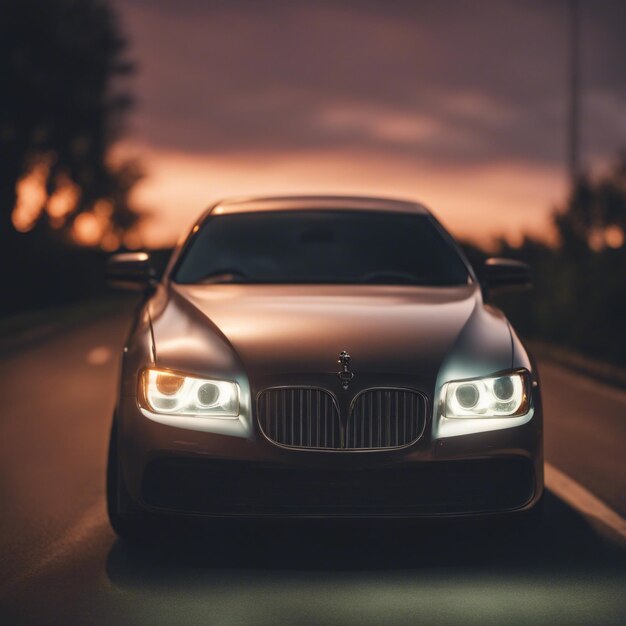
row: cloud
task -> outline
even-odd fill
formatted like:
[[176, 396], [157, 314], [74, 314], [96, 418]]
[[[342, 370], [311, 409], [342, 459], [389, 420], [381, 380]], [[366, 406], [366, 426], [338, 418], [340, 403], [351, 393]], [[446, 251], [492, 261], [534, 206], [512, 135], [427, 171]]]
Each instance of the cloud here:
[[342, 150], [329, 154], [326, 150], [302, 152], [297, 154], [254, 152], [225, 155], [202, 155], [155, 149], [146, 145], [128, 144], [120, 146], [121, 156], [138, 153], [149, 163], [150, 176], [139, 183], [133, 194], [136, 205], [161, 208], [144, 226], [146, 241], [151, 245], [170, 244], [191, 227], [195, 219], [212, 203], [224, 197], [253, 195], [324, 194], [367, 195], [416, 199], [428, 205], [455, 235], [487, 244], [495, 237], [503, 235], [517, 242], [524, 231], [546, 240], [551, 240], [552, 232], [547, 219], [549, 209], [564, 192], [563, 180], [557, 168], [540, 167], [507, 162], [469, 167], [443, 166], [424, 161], [417, 166], [401, 157], [391, 156], [382, 160], [377, 155], [365, 155], [360, 151]]
[[[161, 216], [160, 238], [180, 227], [180, 211], [190, 220], [209, 200], [223, 194], [305, 191], [336, 191], [410, 195], [434, 204], [459, 232], [481, 238], [503, 232], [518, 237], [521, 230], [546, 231], [550, 209], [564, 192], [567, 115], [567, 2], [538, 0], [384, 0], [263, 0], [115, 0], [139, 68], [134, 84], [139, 103], [132, 122], [131, 142], [137, 146], [150, 174], [139, 196]], [[609, 0], [580, 1], [582, 21], [582, 143], [586, 164], [604, 163], [626, 144], [626, 74], [625, 3]]]
[[[160, 147], [214, 153], [263, 148], [274, 150], [357, 147], [414, 152], [438, 160], [472, 163], [507, 157], [554, 163], [563, 159], [566, 103], [566, 4], [485, 0], [481, 1], [353, 3], [345, 2], [183, 2], [126, 0], [118, 2], [141, 69], [137, 85], [141, 105], [136, 121], [136, 132]], [[599, 1], [585, 7], [584, 87], [595, 94], [584, 109], [590, 124], [602, 126], [600, 100], [611, 100], [618, 114], [626, 115], [623, 60], [626, 48], [611, 17], [618, 4]], [[594, 152], [616, 149], [615, 143], [626, 141], [626, 129], [610, 138], [601, 130], [606, 147], [593, 143]], [[329, 116], [346, 123], [320, 124]]]

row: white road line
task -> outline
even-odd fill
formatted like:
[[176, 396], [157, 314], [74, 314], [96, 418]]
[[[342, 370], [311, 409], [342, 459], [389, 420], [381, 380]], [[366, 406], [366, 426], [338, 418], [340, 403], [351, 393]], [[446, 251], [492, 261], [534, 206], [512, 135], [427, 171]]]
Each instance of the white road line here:
[[544, 469], [545, 473], [545, 484], [548, 489], [559, 498], [583, 514], [597, 520], [602, 524], [618, 535], [622, 542], [626, 542], [626, 520], [580, 484], [549, 463], [545, 463]]
[[[546, 462], [544, 466], [545, 478], [545, 485], [551, 492], [566, 503], [586, 516], [593, 518], [612, 531], [618, 537], [621, 542], [626, 544], [626, 520], [584, 487], [552, 465]], [[35, 576], [43, 570], [52, 565], [68, 553], [74, 550], [91, 535], [96, 528], [104, 526], [106, 522], [102, 502], [99, 501], [86, 511], [77, 522], [45, 557], [13, 578], [7, 587], [2, 590], [1, 596], [27, 580]]]

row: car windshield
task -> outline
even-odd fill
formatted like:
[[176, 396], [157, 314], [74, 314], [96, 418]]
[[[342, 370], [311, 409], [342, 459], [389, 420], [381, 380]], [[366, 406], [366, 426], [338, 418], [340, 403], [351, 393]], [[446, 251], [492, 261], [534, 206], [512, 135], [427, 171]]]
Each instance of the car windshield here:
[[208, 283], [270, 283], [355, 284], [372, 283], [394, 285], [400, 284], [446, 286], [468, 284], [468, 269], [456, 249], [428, 215], [365, 211], [294, 210], [239, 213], [209, 217], [187, 247], [174, 273], [174, 281], [187, 284]]

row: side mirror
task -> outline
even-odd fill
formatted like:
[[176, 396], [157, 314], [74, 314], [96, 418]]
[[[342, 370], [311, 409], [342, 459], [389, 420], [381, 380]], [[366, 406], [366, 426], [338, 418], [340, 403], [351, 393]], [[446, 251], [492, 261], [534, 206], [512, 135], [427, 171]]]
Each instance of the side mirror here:
[[532, 281], [530, 267], [525, 263], [511, 259], [501, 258], [488, 258], [484, 264], [482, 278], [483, 287], [490, 293], [497, 293], [523, 290], [532, 287]]
[[107, 262], [107, 283], [112, 287], [120, 289], [133, 290], [143, 290], [155, 284], [155, 272], [150, 261], [150, 256], [144, 252], [134, 252], [130, 253], [120, 253], [112, 255]]

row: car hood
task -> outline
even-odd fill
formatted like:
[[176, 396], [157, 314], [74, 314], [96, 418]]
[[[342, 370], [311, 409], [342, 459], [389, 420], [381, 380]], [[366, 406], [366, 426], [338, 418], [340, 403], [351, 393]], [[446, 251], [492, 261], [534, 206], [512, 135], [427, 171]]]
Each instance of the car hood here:
[[337, 385], [338, 357], [342, 350], [350, 352], [356, 385], [389, 384], [417, 384], [431, 387], [443, 366], [459, 376], [471, 367], [472, 374], [488, 373], [511, 367], [511, 335], [506, 320], [498, 310], [484, 306], [478, 286], [441, 287], [332, 285], [228, 285], [173, 285], [162, 287], [152, 303], [151, 313], [158, 366], [225, 378], [246, 376], [253, 386], [287, 384], [330, 385], [333, 380]]

